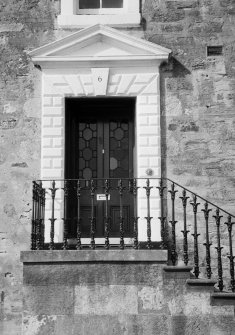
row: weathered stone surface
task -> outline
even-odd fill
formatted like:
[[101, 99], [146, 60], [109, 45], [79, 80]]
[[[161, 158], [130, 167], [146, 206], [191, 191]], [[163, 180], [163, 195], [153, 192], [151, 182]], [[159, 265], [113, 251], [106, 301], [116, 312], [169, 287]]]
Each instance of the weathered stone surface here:
[[152, 313], [156, 314], [157, 313], [161, 313], [167, 315], [168, 311], [164, 303], [164, 297], [162, 289], [162, 287], [148, 287], [146, 286], [139, 289], [138, 293], [139, 313]]
[[177, 315], [172, 318], [172, 334], [177, 335], [192, 335], [190, 334], [199, 335], [206, 335], [210, 334], [209, 326], [208, 322], [208, 318], [206, 317], [199, 316], [187, 318], [185, 316], [181, 315]]
[[52, 285], [54, 286], [41, 286], [24, 286], [24, 313], [31, 315], [70, 315], [74, 313], [74, 298], [75, 300], [74, 291], [74, 287], [65, 286], [59, 285], [61, 286]]
[[169, 317], [162, 315], [118, 315], [120, 316], [105, 315], [99, 316], [95, 315], [83, 316], [85, 315], [67, 316], [52, 316], [48, 317], [43, 315], [30, 318], [24, 317], [23, 330], [23, 335], [88, 335], [92, 334], [101, 335], [111, 335], [109, 334], [118, 335], [154, 335], [157, 333], [164, 335], [170, 334], [170, 321]]
[[[211, 306], [211, 291], [204, 285], [194, 290], [186, 285], [185, 268], [188, 275], [191, 267], [170, 267], [168, 273], [172, 274], [173, 270], [178, 268], [180, 274], [184, 274], [183, 278], [173, 277], [163, 280], [162, 264], [155, 266], [151, 263], [141, 264], [121, 263], [99, 263], [95, 261], [84, 264], [66, 263], [36, 264], [24, 263], [24, 274], [28, 274], [25, 284], [24, 301], [24, 328], [27, 335], [31, 330], [32, 334], [57, 334], [90, 334], [94, 333], [101, 334], [157, 334], [178, 335], [205, 334], [213, 334], [228, 328], [228, 319], [235, 323], [233, 306]], [[214, 318], [223, 319], [224, 314], [227, 318], [221, 322], [219, 327], [212, 323]], [[144, 281], [140, 279], [139, 273], [144, 274]], [[50, 275], [43, 278], [42, 273]], [[130, 270], [133, 265], [136, 271]], [[76, 272], [71, 270], [77, 267]], [[81, 276], [79, 280], [73, 279]], [[57, 271], [52, 271], [54, 266]], [[158, 269], [155, 273], [153, 268]]]
[[[173, 50], [172, 57], [168, 65], [161, 66], [162, 158], [163, 174], [223, 207], [228, 211], [234, 212], [235, 194], [234, 162], [235, 138], [234, 126], [235, 80], [234, 36], [235, 32], [234, 17], [235, 9], [233, 0], [184, 0], [172, 1], [144, 0], [142, 12], [145, 38]], [[57, 29], [55, 15], [58, 11], [59, 1], [35, 0], [0, 0], [0, 50], [1, 54], [0, 71], [1, 75], [0, 84], [0, 206], [0, 284], [5, 297], [1, 303], [0, 335], [18, 334], [21, 326], [17, 313], [21, 311], [22, 267], [19, 261], [19, 250], [28, 250], [30, 245], [30, 232], [31, 180], [40, 177], [40, 125], [41, 73], [33, 67], [26, 51], [50, 42], [73, 31]], [[74, 284], [79, 285], [97, 283], [102, 285], [106, 282], [115, 286], [119, 280], [121, 285], [137, 282], [151, 287], [159, 284], [158, 276], [159, 271], [136, 265], [129, 268], [130, 274], [120, 266], [116, 274], [112, 268], [110, 275], [103, 273], [108, 270], [98, 265], [87, 269], [73, 270], [64, 268], [51, 270], [52, 276], [41, 272], [43, 268], [38, 268], [33, 275], [30, 265], [26, 273], [26, 282], [30, 282], [30, 276], [35, 286], [41, 280], [52, 285], [58, 280], [63, 283]], [[206, 334], [217, 335], [234, 333], [233, 315], [223, 320], [220, 315], [229, 311], [217, 309], [218, 317], [210, 321], [210, 330], [205, 326], [205, 321], [198, 316], [190, 321], [185, 320], [184, 316], [172, 326], [172, 334]], [[156, 325], [146, 317], [144, 326], [137, 327], [138, 317], [126, 331], [118, 322], [108, 333], [155, 334], [159, 328], [164, 335], [165, 330], [161, 327], [162, 321], [156, 321]], [[37, 318], [25, 328], [25, 334], [53, 334], [55, 327], [54, 318]], [[207, 45], [223, 45], [223, 56], [207, 58]], [[95, 331], [85, 318], [77, 323], [74, 333], [79, 329], [79, 322], [83, 324], [85, 335]], [[201, 276], [205, 271], [205, 253], [202, 246], [201, 253]], [[216, 253], [211, 247], [213, 273], [216, 274]], [[181, 220], [177, 225], [179, 239], [178, 243], [182, 245]], [[28, 169], [18, 168], [11, 165], [17, 163], [27, 163]], [[226, 254], [227, 246], [226, 234], [222, 234], [222, 244]], [[172, 278], [163, 283], [174, 291]], [[212, 232], [211, 237], [214, 247], [216, 243], [216, 233]], [[104, 334], [108, 323], [107, 318], [101, 328]], [[200, 233], [200, 243], [204, 243], [204, 233]], [[147, 299], [143, 297], [146, 306], [152, 306]], [[190, 249], [190, 261], [194, 252]], [[225, 274], [229, 264], [225, 263]], [[96, 329], [99, 321], [94, 321]], [[170, 323], [166, 317], [165, 324]], [[128, 31], [133, 34], [132, 27]], [[192, 222], [191, 215], [188, 222]]]
[[102, 264], [96, 263], [90, 264], [75, 264], [71, 263], [36, 265], [29, 264], [24, 267], [24, 284], [37, 285], [81, 285], [85, 284], [92, 285], [103, 285], [101, 284], [110, 285], [157, 285], [161, 280], [162, 267], [160, 265], [132, 264], [125, 265], [125, 264]]
[[75, 286], [75, 314], [88, 315], [113, 315], [130, 314], [134, 315], [138, 313], [137, 287], [129, 285], [115, 285], [103, 286], [96, 285], [92, 286]]
[[38, 315], [34, 316], [26, 316], [23, 318], [23, 322], [22, 333], [25, 335], [47, 335], [45, 334], [52, 335], [56, 335], [55, 328], [56, 316]]
[[226, 335], [230, 335], [228, 334], [234, 335], [235, 333], [235, 323], [234, 316], [226, 316], [220, 315], [219, 317], [213, 318], [210, 321], [210, 335], [221, 335], [219, 334]]

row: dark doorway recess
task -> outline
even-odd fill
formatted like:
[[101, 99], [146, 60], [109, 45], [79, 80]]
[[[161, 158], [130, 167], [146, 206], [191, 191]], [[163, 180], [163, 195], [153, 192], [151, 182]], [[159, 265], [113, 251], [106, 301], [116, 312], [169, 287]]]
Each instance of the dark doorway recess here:
[[[104, 194], [104, 190], [105, 180], [109, 180], [111, 188], [110, 193], [110, 198], [108, 202], [108, 215], [110, 219], [110, 237], [118, 237], [120, 228], [120, 196], [118, 188], [118, 180], [122, 179], [124, 188], [122, 200], [123, 202], [122, 214], [124, 218], [124, 225], [125, 237], [131, 237], [133, 230], [132, 224], [133, 220], [133, 198], [128, 189], [128, 179], [133, 177], [133, 168], [134, 134], [135, 98], [66, 98], [65, 103], [65, 179], [80, 179], [82, 187], [80, 201], [80, 221], [82, 237], [90, 237], [91, 215], [91, 199], [90, 180], [94, 180], [96, 186], [94, 206], [93, 210], [95, 216], [96, 228], [96, 237], [104, 237], [105, 215], [106, 206]], [[78, 209], [76, 191], [70, 190], [75, 188], [75, 182], [70, 181], [73, 185], [70, 189], [67, 205], [67, 218], [76, 218]], [[77, 221], [70, 219], [68, 232], [70, 238], [76, 237], [76, 229]]]

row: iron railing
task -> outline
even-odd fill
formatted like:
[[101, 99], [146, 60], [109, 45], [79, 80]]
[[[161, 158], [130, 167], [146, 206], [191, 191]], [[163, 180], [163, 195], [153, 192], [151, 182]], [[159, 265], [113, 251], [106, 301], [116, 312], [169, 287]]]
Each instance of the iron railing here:
[[[173, 181], [165, 178], [139, 178], [137, 179], [112, 179], [37, 181], [33, 181], [33, 199], [31, 249], [36, 250], [61, 248], [66, 250], [71, 248], [79, 250], [88, 247], [92, 249], [102, 247], [107, 250], [113, 247], [139, 249], [144, 247], [149, 249], [158, 247], [169, 250], [169, 261], [173, 266], [182, 262], [186, 265], [193, 264], [195, 278], [204, 277], [211, 279], [213, 272], [217, 271], [218, 289], [222, 291], [229, 288], [235, 293], [233, 242], [233, 233], [232, 228], [235, 221], [235, 216], [204, 198]], [[96, 240], [97, 195], [102, 191], [103, 201], [103, 233], [104, 241], [103, 245], [97, 245]], [[112, 219], [110, 215], [110, 196], [115, 194], [118, 210], [118, 223], [119, 243], [113, 244], [112, 235]], [[57, 196], [60, 191], [60, 206], [59, 211], [63, 213], [63, 243], [55, 243], [55, 224], [58, 219], [55, 215], [55, 204], [58, 199]], [[81, 209], [84, 193], [87, 197], [89, 212], [89, 243], [83, 237]], [[69, 229], [72, 221], [75, 222], [75, 244], [70, 241]], [[157, 225], [161, 234], [159, 244], [153, 238], [152, 229]], [[45, 241], [45, 222], [50, 221], [50, 238], [48, 242]], [[125, 212], [127, 195], [132, 207], [128, 219]], [[146, 232], [144, 241], [140, 239], [139, 229], [140, 221]], [[127, 220], [131, 222], [132, 228], [128, 231], [129, 242], [125, 243]], [[139, 204], [144, 202], [144, 216]], [[224, 279], [229, 277], [229, 283]], [[45, 213], [50, 213], [48, 217]]]

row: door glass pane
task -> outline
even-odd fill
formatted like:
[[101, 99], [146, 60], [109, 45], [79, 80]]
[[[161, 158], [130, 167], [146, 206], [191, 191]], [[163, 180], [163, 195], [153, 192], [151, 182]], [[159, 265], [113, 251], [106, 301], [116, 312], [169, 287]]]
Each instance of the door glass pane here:
[[123, 8], [123, 0], [102, 0], [102, 8]]
[[92, 121], [93, 122], [80, 122], [79, 127], [80, 131], [79, 134], [79, 149], [78, 147], [79, 153], [78, 152], [79, 159], [79, 177], [86, 179], [97, 178], [97, 123]]
[[95, 9], [100, 8], [100, 0], [79, 0], [79, 9]]
[[112, 120], [110, 123], [110, 178], [129, 178], [129, 127], [128, 120], [120, 122], [116, 122]]

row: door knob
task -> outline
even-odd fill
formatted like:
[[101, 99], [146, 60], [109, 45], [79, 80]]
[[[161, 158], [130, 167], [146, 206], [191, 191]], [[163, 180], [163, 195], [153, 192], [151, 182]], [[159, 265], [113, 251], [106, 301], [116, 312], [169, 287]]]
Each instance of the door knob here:
[[149, 169], [146, 169], [146, 175], [151, 176], [153, 175], [153, 170], [151, 168], [147, 168]]

